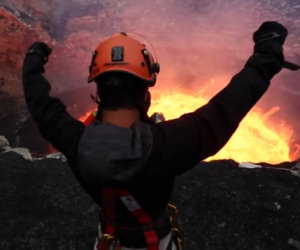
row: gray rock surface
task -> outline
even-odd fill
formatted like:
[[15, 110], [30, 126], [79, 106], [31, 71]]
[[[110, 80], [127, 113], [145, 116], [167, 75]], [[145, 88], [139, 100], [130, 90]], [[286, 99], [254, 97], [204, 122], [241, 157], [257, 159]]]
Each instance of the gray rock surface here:
[[29, 149], [25, 148], [11, 148], [9, 143], [7, 139], [3, 136], [0, 136], [0, 154], [5, 154], [10, 152], [14, 152], [20, 155], [26, 160], [32, 161], [32, 157], [30, 152]]
[[10, 145], [8, 141], [5, 137], [5, 136], [0, 135], [0, 150], [2, 150], [9, 149], [10, 147]]
[[[296, 163], [285, 163], [275, 166], [261, 164], [264, 168], [256, 169], [240, 169], [235, 161], [216, 161], [208, 163], [201, 163], [192, 170], [178, 178], [175, 187], [172, 200], [178, 207], [180, 213], [179, 224], [185, 239], [185, 249], [194, 250], [202, 249], [207, 250], [220, 250], [237, 249], [241, 250], [258, 249], [294, 250], [299, 249], [300, 235], [299, 227], [300, 223], [300, 179], [286, 170], [294, 167]], [[67, 163], [57, 159], [44, 159], [28, 161], [14, 152], [0, 154], [0, 219], [1, 223], [0, 232], [0, 250], [7, 250], [15, 249], [22, 250], [29, 249], [34, 250], [47, 249], [73, 250], [92, 249], [93, 242], [97, 231], [97, 207], [78, 184], [68, 167]], [[285, 170], [274, 169], [278, 167]]]

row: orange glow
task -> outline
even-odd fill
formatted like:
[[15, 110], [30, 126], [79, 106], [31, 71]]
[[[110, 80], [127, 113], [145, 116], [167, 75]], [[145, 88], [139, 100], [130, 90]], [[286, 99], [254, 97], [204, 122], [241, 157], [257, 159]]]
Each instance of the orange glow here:
[[[228, 159], [232, 159], [238, 162], [248, 161], [251, 162], [266, 162], [275, 164], [286, 161], [290, 161], [289, 152], [289, 147], [288, 143], [292, 135], [292, 130], [283, 124], [271, 124], [268, 120], [269, 117], [280, 109], [280, 107], [274, 107], [271, 110], [264, 114], [260, 111], [256, 109], [249, 112], [227, 144], [215, 155], [206, 160]], [[193, 111], [208, 102], [208, 99], [201, 97], [200, 93], [186, 93], [177, 90], [173, 92], [160, 94], [156, 93], [152, 93], [152, 102], [149, 114], [155, 112], [162, 112], [167, 120], [170, 119], [176, 118], [185, 113]]]
[[97, 111], [93, 109], [93, 110], [86, 112], [85, 114], [78, 118], [78, 120], [82, 122], [86, 125], [87, 125], [92, 121], [94, 116], [95, 116], [95, 111]]
[[[277, 106], [264, 113], [257, 108], [250, 111], [241, 123], [237, 130], [226, 145], [215, 155], [206, 159], [207, 161], [221, 159], [232, 159], [238, 162], [242, 162], [247, 161], [255, 163], [264, 162], [275, 164], [292, 160], [289, 156], [289, 141], [291, 140], [292, 130], [286, 125], [284, 121], [280, 124], [272, 124], [268, 119], [281, 108]], [[176, 89], [171, 92], [164, 91], [152, 92], [152, 102], [148, 113], [151, 114], [155, 112], [162, 112], [167, 120], [177, 118], [184, 113], [191, 112], [204, 105], [208, 102], [209, 98], [204, 98], [202, 92], [189, 92], [178, 89]], [[89, 117], [93, 111], [86, 112], [86, 114], [79, 118], [79, 120], [84, 121], [89, 118]], [[300, 145], [297, 145], [299, 151], [300, 149]]]
[[291, 160], [297, 161], [295, 160], [299, 161], [300, 149], [300, 144], [293, 144], [292, 146], [292, 150], [290, 152], [290, 156]]

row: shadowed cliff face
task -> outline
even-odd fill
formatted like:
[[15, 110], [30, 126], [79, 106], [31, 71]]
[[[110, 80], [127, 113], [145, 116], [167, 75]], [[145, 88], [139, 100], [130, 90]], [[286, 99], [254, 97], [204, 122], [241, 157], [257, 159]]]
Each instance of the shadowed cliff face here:
[[[46, 69], [46, 75], [53, 87], [53, 94], [55, 95], [87, 86], [88, 67], [90, 62], [92, 52], [100, 40], [114, 33], [122, 31], [133, 31], [143, 34], [152, 42], [162, 69], [158, 79], [156, 89], [162, 91], [178, 87], [189, 90], [203, 90], [204, 95], [210, 97], [226, 85], [232, 76], [241, 69], [252, 51], [253, 44], [251, 40], [252, 33], [264, 20], [276, 20], [287, 26], [290, 33], [285, 46], [285, 54], [287, 59], [300, 63], [300, 36], [299, 21], [300, 9], [297, 0], [279, 1], [267, 1], [243, 0], [225, 1], [189, 0], [185, 1], [173, 0], [160, 1], [116, 0], [94, 0], [38, 1], [2, 0], [0, 4], [0, 67], [0, 95], [12, 97], [15, 101], [13, 118], [19, 116], [24, 117], [28, 116], [23, 100], [21, 84], [21, 67], [26, 50], [31, 43], [38, 40], [45, 41], [54, 49]], [[275, 121], [286, 120], [293, 128], [295, 132], [294, 140], [300, 142], [300, 126], [296, 118], [300, 107], [299, 98], [300, 94], [299, 75], [285, 70], [273, 79], [271, 88], [257, 105], [265, 110], [278, 106], [282, 107], [273, 117]], [[90, 105], [89, 94], [93, 92], [92, 85], [80, 96]], [[12, 111], [2, 107], [2, 117], [11, 116]], [[66, 104], [71, 106], [77, 103]], [[211, 79], [215, 80], [212, 85]]]

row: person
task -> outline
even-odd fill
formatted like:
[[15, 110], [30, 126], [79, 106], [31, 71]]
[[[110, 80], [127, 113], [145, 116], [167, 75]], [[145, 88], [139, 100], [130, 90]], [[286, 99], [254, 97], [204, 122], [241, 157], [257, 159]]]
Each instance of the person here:
[[[249, 58], [242, 70], [233, 77], [228, 85], [216, 95], [205, 105], [176, 119], [155, 123], [148, 119], [147, 112], [149, 105], [149, 87], [154, 87], [159, 66], [146, 46], [125, 33], [117, 34], [102, 42], [94, 52], [90, 69], [89, 82], [96, 81], [99, 104], [96, 120], [87, 126], [70, 116], [60, 100], [49, 95], [51, 86], [43, 75], [45, 65], [52, 50], [45, 43], [37, 42], [30, 47], [24, 59], [23, 72], [23, 82], [25, 97], [30, 113], [38, 125], [41, 134], [68, 158], [69, 164], [77, 179], [85, 190], [101, 208], [99, 236], [94, 249], [148, 249], [152, 250], [181, 249], [180, 241], [173, 236], [167, 205], [170, 198], [175, 178], [193, 167], [199, 162], [215, 153], [223, 147], [237, 128], [240, 122], [268, 88], [272, 77], [282, 69], [284, 60], [283, 45], [288, 33], [286, 28], [277, 22], [264, 22], [252, 36], [255, 43], [253, 55]], [[271, 38], [268, 34], [278, 34]]]

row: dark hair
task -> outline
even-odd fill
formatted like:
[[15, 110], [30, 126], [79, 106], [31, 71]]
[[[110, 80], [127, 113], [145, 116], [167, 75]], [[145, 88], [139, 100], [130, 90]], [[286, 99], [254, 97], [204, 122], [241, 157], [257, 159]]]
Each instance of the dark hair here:
[[145, 96], [148, 89], [148, 83], [132, 75], [124, 73], [117, 72], [115, 73], [106, 74], [96, 79], [97, 87], [97, 91], [100, 101], [100, 105], [102, 109], [110, 109], [115, 110], [119, 108], [136, 108], [143, 111], [145, 104]]

